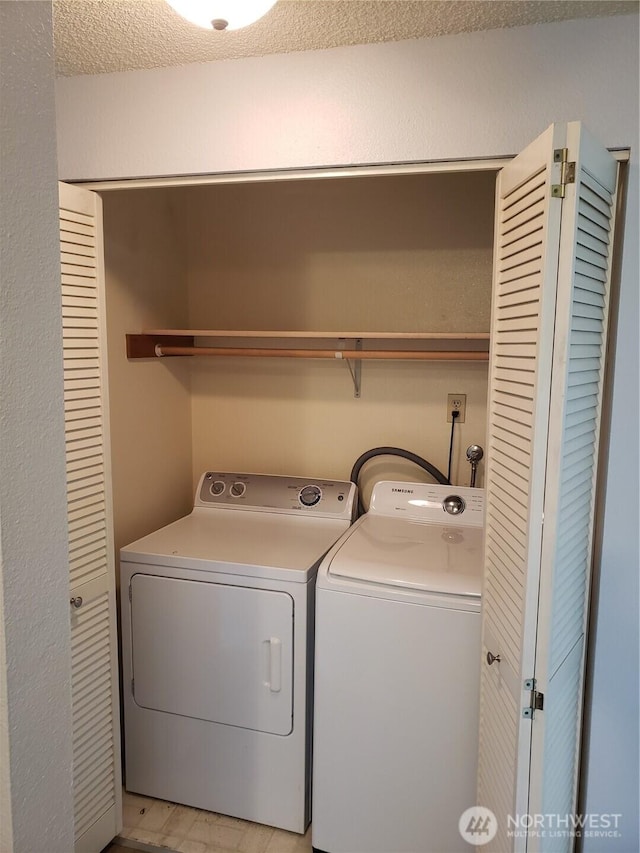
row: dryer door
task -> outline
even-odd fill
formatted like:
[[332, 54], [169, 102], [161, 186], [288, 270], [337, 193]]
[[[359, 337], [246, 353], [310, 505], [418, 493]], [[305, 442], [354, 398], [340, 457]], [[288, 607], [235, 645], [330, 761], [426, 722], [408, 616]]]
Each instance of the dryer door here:
[[292, 729], [293, 601], [288, 593], [141, 574], [135, 574], [131, 582], [132, 657], [135, 702], [144, 708], [280, 735], [288, 735]]

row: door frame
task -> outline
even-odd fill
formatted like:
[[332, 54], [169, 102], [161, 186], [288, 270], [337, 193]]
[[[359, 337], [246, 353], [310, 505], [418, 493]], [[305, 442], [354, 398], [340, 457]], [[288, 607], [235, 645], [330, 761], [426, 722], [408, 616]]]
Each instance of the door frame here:
[[[110, 180], [67, 182], [72, 184], [76, 183], [86, 189], [100, 193], [125, 190], [201, 186], [220, 184], [253, 183], [280, 181], [330, 179], [375, 176], [465, 172], [472, 171], [498, 171], [517, 155], [509, 154], [486, 158], [475, 158], [456, 160], [415, 161], [398, 163], [359, 164], [359, 165], [229, 172]], [[618, 162], [628, 162], [630, 158], [630, 148], [607, 149]]]

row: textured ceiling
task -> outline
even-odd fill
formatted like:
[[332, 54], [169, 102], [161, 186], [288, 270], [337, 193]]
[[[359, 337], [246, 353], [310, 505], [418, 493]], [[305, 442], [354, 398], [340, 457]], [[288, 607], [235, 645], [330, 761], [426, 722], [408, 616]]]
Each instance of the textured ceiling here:
[[54, 0], [54, 25], [57, 71], [60, 76], [102, 73], [325, 48], [346, 45], [420, 38], [577, 18], [597, 17], [638, 12], [638, 0], [456, 0], [296, 0], [280, 0], [265, 17], [251, 26], [237, 31], [215, 32], [198, 28], [184, 21], [162, 0]]

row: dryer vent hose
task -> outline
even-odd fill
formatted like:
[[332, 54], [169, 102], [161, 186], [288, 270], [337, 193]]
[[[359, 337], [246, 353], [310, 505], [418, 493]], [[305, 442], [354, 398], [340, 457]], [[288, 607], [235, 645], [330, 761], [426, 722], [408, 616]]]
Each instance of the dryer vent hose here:
[[[351, 471], [350, 480], [358, 487], [359, 476], [362, 468], [369, 460], [378, 456], [389, 455], [402, 457], [412, 462], [426, 471], [439, 483], [445, 485], [450, 485], [450, 481], [442, 472], [429, 462], [415, 453], [401, 448], [393, 447], [377, 447], [369, 450], [364, 453], [356, 460]], [[360, 492], [358, 492], [358, 516], [360, 516], [364, 511]]]

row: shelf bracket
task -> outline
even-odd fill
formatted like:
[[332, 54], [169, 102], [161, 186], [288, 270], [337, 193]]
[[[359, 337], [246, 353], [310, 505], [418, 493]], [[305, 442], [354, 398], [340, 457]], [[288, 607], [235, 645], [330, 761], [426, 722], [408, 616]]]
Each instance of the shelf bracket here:
[[[353, 382], [354, 388], [354, 398], [359, 399], [361, 395], [361, 359], [357, 358], [352, 360], [348, 358], [345, 360]], [[358, 338], [355, 342], [355, 348], [358, 352], [362, 350], [362, 339]], [[342, 348], [345, 344], [345, 339], [340, 339], [339, 343]]]
[[153, 334], [126, 334], [126, 354], [128, 359], [146, 359], [160, 357], [155, 347], [160, 346], [178, 346], [183, 347], [187, 346], [194, 347], [194, 336], [184, 336]]

